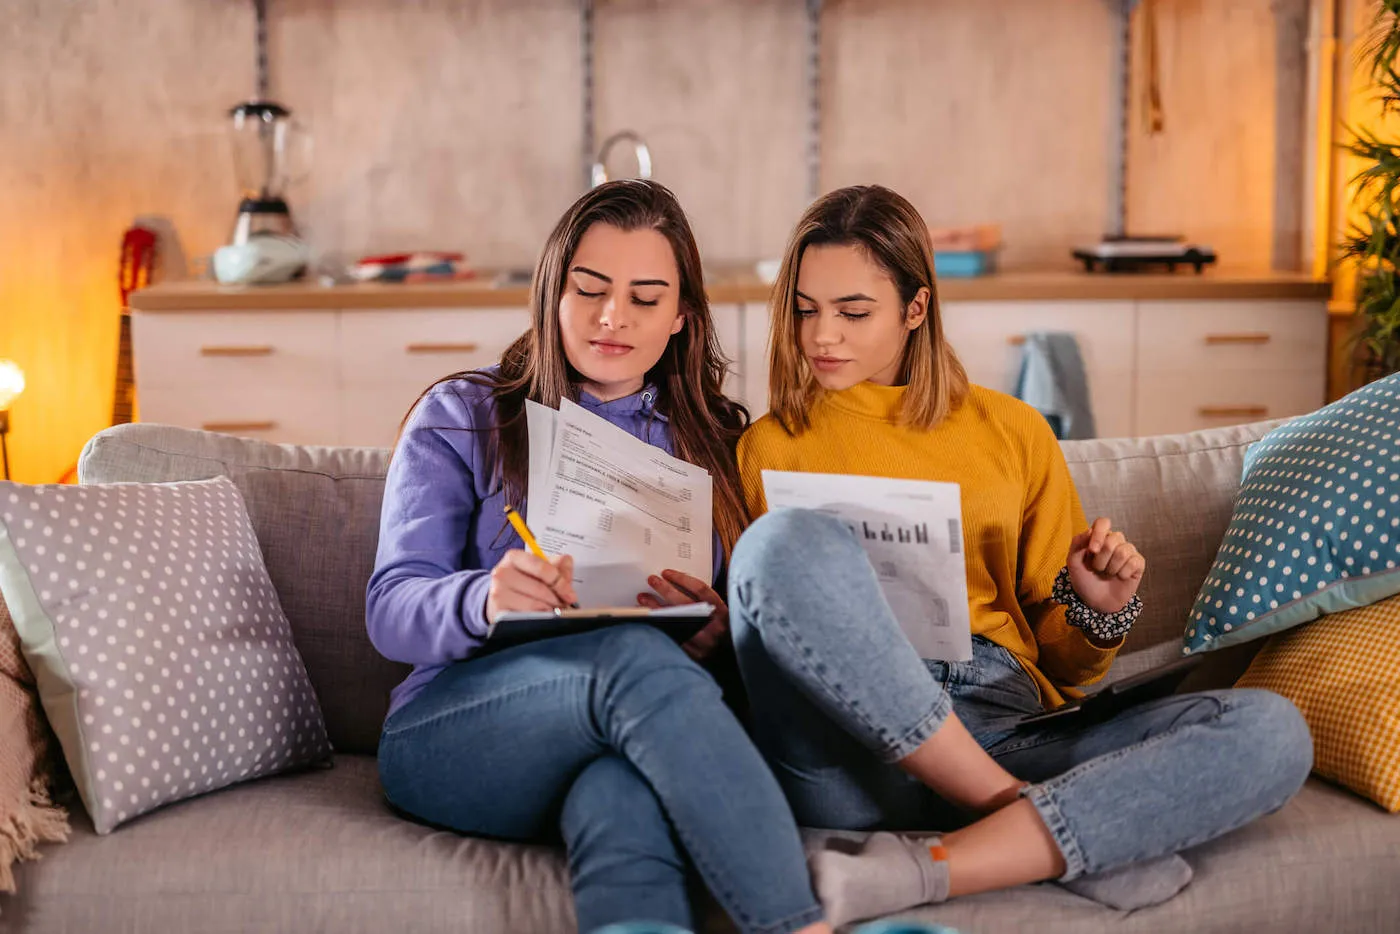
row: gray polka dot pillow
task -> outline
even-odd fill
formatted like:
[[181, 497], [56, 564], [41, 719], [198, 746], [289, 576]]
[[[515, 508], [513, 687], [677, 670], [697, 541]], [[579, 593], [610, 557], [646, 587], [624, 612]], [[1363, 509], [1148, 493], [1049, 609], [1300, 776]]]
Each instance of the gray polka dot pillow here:
[[327, 760], [331, 751], [318, 703], [265, 567], [241, 497], [233, 482], [224, 477], [192, 483], [31, 486], [0, 482], [0, 590], [10, 608], [46, 711], [98, 834], [165, 804], [252, 778]]
[[1290, 421], [1269, 433], [1248, 450], [1231, 521], [1187, 622], [1184, 649], [1187, 653], [1214, 649], [1258, 638], [1331, 614], [1369, 605], [1400, 593], [1400, 377], [1399, 373], [1373, 383], [1313, 413]]

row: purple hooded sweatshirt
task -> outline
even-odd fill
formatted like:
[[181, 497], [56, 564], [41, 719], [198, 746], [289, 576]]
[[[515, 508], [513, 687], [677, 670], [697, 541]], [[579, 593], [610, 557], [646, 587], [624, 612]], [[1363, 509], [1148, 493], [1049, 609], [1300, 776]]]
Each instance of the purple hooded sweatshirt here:
[[[507, 550], [524, 546], [506, 522], [504, 491], [492, 483], [496, 472], [485, 454], [496, 409], [488, 388], [460, 379], [435, 385], [409, 415], [392, 459], [386, 479], [375, 568], [367, 588], [367, 627], [370, 640], [384, 657], [415, 666], [411, 674], [392, 692], [390, 714], [405, 704], [447, 665], [469, 658], [482, 644], [487, 630], [485, 611], [491, 571]], [[650, 386], [639, 393], [606, 403], [582, 393], [578, 404], [638, 438], [673, 454], [670, 427], [664, 415], [654, 411], [655, 389]], [[719, 580], [723, 551], [715, 540], [715, 580]]]

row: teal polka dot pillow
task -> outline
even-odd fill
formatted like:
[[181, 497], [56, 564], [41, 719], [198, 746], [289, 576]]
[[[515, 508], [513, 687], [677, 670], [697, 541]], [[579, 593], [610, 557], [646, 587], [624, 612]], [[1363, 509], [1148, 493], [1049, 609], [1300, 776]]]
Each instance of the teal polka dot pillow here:
[[1186, 653], [1219, 648], [1269, 635], [1335, 612], [1367, 605], [1400, 592], [1400, 373], [1371, 384], [1318, 411], [1291, 421], [1269, 433], [1247, 452], [1232, 520], [1188, 619], [1184, 640]]

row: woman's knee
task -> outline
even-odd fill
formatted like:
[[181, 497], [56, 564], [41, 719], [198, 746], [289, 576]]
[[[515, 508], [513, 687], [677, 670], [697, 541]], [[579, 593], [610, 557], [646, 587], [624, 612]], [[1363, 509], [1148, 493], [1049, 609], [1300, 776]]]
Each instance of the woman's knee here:
[[1271, 691], [1255, 689], [1238, 689], [1228, 692], [1230, 712], [1229, 716], [1235, 738], [1235, 753], [1241, 766], [1246, 766], [1262, 781], [1266, 776], [1285, 800], [1297, 792], [1308, 777], [1313, 765], [1313, 743], [1308, 725], [1296, 706], [1284, 697]]
[[848, 560], [858, 557], [864, 560], [864, 554], [844, 523], [834, 517], [808, 509], [778, 509], [765, 514], [749, 526], [735, 546], [730, 563], [730, 582], [741, 579], [782, 580], [811, 573], [832, 557]]
[[840, 615], [843, 605], [838, 595], [862, 590], [861, 582], [874, 588], [873, 574], [864, 551], [844, 523], [830, 516], [806, 509], [782, 509], [765, 514], [749, 527], [734, 548], [729, 570], [729, 607], [736, 641], [750, 628], [764, 625], [764, 606], [787, 614], [816, 602], [832, 612], [820, 614], [804, 614], [804, 622], [814, 624], [819, 620], [806, 618], [815, 615], [825, 619]]
[[657, 627], [638, 623], [629, 623], [610, 627], [602, 632], [597, 645], [596, 664], [600, 676], [606, 681], [615, 685], [631, 682], [660, 672], [680, 686], [704, 686], [718, 689], [711, 675], [687, 655], [672, 637]]

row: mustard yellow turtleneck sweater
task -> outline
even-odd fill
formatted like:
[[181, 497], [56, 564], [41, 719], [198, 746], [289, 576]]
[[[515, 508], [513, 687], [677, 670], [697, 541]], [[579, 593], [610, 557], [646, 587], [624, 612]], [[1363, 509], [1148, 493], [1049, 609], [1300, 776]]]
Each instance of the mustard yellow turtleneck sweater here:
[[1046, 707], [1058, 706], [1079, 687], [1102, 678], [1118, 649], [1096, 647], [1082, 631], [1067, 624], [1063, 607], [1050, 600], [1055, 577], [1066, 562], [1070, 540], [1088, 526], [1059, 444], [1046, 421], [1036, 410], [1009, 396], [974, 385], [963, 403], [933, 429], [917, 430], [898, 425], [897, 416], [904, 389], [866, 383], [838, 393], [824, 393], [812, 408], [810, 428], [793, 438], [771, 414], [757, 421], [741, 439], [738, 455], [746, 501], [754, 518], [768, 511], [760, 476], [763, 469], [878, 476], [956, 482], [960, 487], [972, 631], [1008, 649], [1036, 682]]

